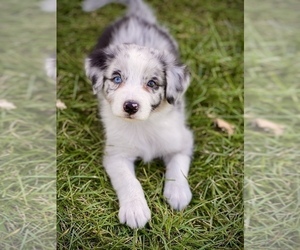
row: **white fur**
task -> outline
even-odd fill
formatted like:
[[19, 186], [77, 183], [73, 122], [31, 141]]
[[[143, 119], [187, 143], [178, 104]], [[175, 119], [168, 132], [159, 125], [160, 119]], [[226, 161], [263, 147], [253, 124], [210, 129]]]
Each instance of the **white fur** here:
[[[185, 125], [184, 109], [182, 96], [189, 84], [189, 78], [185, 71], [185, 67], [176, 64], [176, 53], [177, 45], [168, 33], [161, 35], [165, 30], [158, 27], [147, 26], [149, 32], [144, 32], [145, 23], [139, 23], [139, 19], [134, 18], [129, 20], [123, 28], [114, 33], [109, 46], [103, 49], [104, 53], [100, 54], [99, 62], [103, 62], [103, 58], [108, 55], [112, 55], [105, 65], [99, 66], [97, 62], [97, 52], [86, 59], [85, 66], [87, 76], [94, 81], [93, 85], [94, 91], [100, 102], [101, 115], [106, 134], [106, 143], [104, 159], [103, 163], [118, 197], [120, 205], [119, 218], [121, 223], [125, 223], [132, 228], [142, 228], [150, 219], [151, 213], [146, 201], [141, 185], [135, 176], [134, 161], [138, 158], [142, 158], [146, 162], [158, 157], [163, 158], [166, 166], [166, 180], [164, 190], [164, 195], [171, 207], [177, 210], [183, 210], [189, 203], [192, 197], [187, 179], [193, 147], [193, 135]], [[132, 15], [134, 8], [145, 11], [145, 21], [152, 24], [155, 19], [148, 7], [140, 0], [119, 0], [119, 2], [127, 2], [129, 6], [128, 16]], [[110, 1], [85, 0], [83, 6], [86, 11], [93, 10], [110, 2]], [[139, 108], [136, 113], [128, 115], [124, 109], [124, 103], [129, 100], [133, 100], [139, 104]], [[154, 77], [161, 86], [155, 91], [147, 86], [147, 82]], [[112, 81], [115, 70], [121, 73], [122, 84], [118, 85]], [[158, 102], [159, 104], [154, 110], [153, 107]], [[144, 13], [139, 13], [141, 19]], [[132, 43], [128, 45], [123, 43]]]
[[137, 13], [141, 13], [143, 15], [143, 19], [148, 21], [146, 22], [151, 23], [155, 23], [156, 19], [151, 9], [141, 0], [84, 0], [82, 4], [82, 9], [86, 12], [90, 12], [98, 9], [108, 4], [113, 2], [120, 3], [128, 5], [128, 15], [132, 15]]
[[40, 5], [41, 9], [46, 12], [56, 12], [56, 0], [45, 0], [41, 2]]
[[49, 77], [55, 80], [56, 78], [56, 57], [48, 57], [45, 61], [45, 69], [48, 76]]

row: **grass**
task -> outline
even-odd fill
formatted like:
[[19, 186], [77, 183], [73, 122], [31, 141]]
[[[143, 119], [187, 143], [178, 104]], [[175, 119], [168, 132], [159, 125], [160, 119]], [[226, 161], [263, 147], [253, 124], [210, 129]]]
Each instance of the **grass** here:
[[55, 16], [51, 14], [45, 14], [40, 11], [36, 1], [18, 1], [14, 0], [1, 4], [1, 23], [0, 40], [1, 44], [0, 59], [0, 99], [4, 99], [15, 104], [16, 109], [10, 110], [0, 109], [0, 173], [1, 177], [0, 188], [0, 249], [54, 249], [56, 241], [56, 203], [55, 162], [56, 135], [55, 126], [55, 85], [45, 77], [44, 66], [44, 60], [49, 52], [55, 50]]
[[245, 6], [245, 112], [256, 117], [261, 117], [272, 121], [276, 123], [285, 125], [286, 129], [283, 135], [279, 137], [253, 130], [250, 125], [246, 126], [245, 135], [245, 249], [300, 249], [300, 229], [299, 225], [300, 211], [299, 132], [299, 114], [300, 110], [299, 99], [299, 27], [297, 20], [298, 14], [296, 10], [299, 6], [299, 2], [293, 1], [278, 3], [267, 1], [263, 3], [249, 0]]
[[[99, 121], [97, 103], [83, 69], [83, 60], [94, 45], [98, 36], [105, 27], [123, 13], [124, 8], [117, 5], [111, 5], [92, 13], [83, 13], [80, 8], [80, 1], [61, 0], [58, 5], [58, 98], [65, 102], [68, 108], [57, 113], [58, 126], [57, 143], [58, 147], [57, 172], [57, 193], [58, 233], [57, 237], [59, 249], [243, 249], [243, 201], [242, 197], [243, 183], [243, 3], [239, 1], [218, 1], [204, 0], [200, 2], [196, 0], [186, 1], [151, 1], [151, 5], [155, 10], [160, 21], [167, 26], [179, 43], [182, 59], [189, 67], [193, 78], [189, 89], [186, 94], [187, 104], [188, 123], [194, 133], [195, 142], [194, 155], [189, 180], [193, 195], [193, 199], [187, 209], [181, 212], [172, 211], [163, 198], [164, 168], [159, 160], [146, 164], [141, 162], [137, 164], [136, 173], [143, 187], [152, 215], [150, 223], [143, 229], [132, 230], [118, 222], [118, 203], [116, 195], [102, 166], [102, 152], [104, 144], [103, 130]], [[236, 133], [230, 137], [214, 127], [207, 113], [212, 113], [228, 121], [236, 126]]]

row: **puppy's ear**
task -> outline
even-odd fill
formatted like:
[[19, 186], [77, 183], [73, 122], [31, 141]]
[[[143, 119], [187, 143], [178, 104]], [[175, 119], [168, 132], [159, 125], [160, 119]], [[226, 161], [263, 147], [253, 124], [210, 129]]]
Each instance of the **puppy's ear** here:
[[88, 58], [85, 59], [85, 68], [86, 76], [90, 79], [92, 83], [93, 93], [96, 94], [97, 94], [102, 87], [103, 83], [104, 82], [100, 79], [103, 78], [100, 70], [95, 67], [93, 67], [91, 61], [92, 59], [88, 57]]
[[105, 77], [104, 78], [104, 73], [107, 68], [109, 63], [113, 58], [113, 54], [111, 53], [107, 50], [95, 50], [90, 54], [88, 58], [85, 59], [85, 70], [87, 77], [91, 80], [93, 89], [93, 93], [96, 94], [102, 89]]
[[175, 104], [177, 100], [179, 100], [182, 96], [188, 87], [190, 82], [190, 74], [186, 66], [184, 65], [176, 64], [172, 63], [168, 65], [167, 64], [166, 73], [166, 79], [167, 83], [166, 90], [166, 98], [169, 104]]

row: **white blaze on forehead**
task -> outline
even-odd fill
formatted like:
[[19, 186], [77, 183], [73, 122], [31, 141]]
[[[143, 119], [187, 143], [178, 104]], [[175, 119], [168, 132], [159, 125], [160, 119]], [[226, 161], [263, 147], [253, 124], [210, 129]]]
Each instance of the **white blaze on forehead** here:
[[147, 49], [140, 47], [132, 47], [134, 48], [129, 48], [123, 51], [119, 54], [116, 57], [111, 68], [112, 73], [114, 69], [118, 68], [127, 79], [126, 83], [130, 84], [134, 84], [138, 82], [141, 83], [142, 79], [146, 78], [150, 79], [154, 76], [156, 76], [158, 72], [163, 70], [161, 64], [153, 52], [153, 54]]

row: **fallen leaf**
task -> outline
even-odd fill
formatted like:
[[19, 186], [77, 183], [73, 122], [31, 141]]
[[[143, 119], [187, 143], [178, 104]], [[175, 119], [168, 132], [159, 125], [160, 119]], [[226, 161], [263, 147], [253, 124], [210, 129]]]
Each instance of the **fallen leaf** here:
[[227, 132], [228, 135], [232, 135], [234, 132], [235, 126], [222, 119], [216, 117], [216, 115], [209, 113], [207, 113], [207, 116], [212, 119], [213, 119], [214, 125], [218, 128], [225, 132]]
[[257, 118], [253, 120], [252, 123], [255, 127], [263, 130], [268, 132], [272, 132], [274, 134], [278, 136], [283, 134], [285, 127], [284, 125], [278, 124], [268, 120], [260, 118]]
[[4, 99], [0, 99], [0, 108], [8, 110], [15, 109], [16, 109], [16, 107], [13, 103], [9, 102], [8, 101]]
[[215, 126], [217, 127], [223, 131], [227, 132], [228, 135], [232, 135], [234, 132], [234, 130], [235, 126], [222, 119], [218, 118], [215, 118], [214, 121]]
[[63, 103], [59, 98], [56, 102], [56, 107], [61, 110], [63, 110], [67, 108], [68, 107], [64, 104], [66, 103]]

